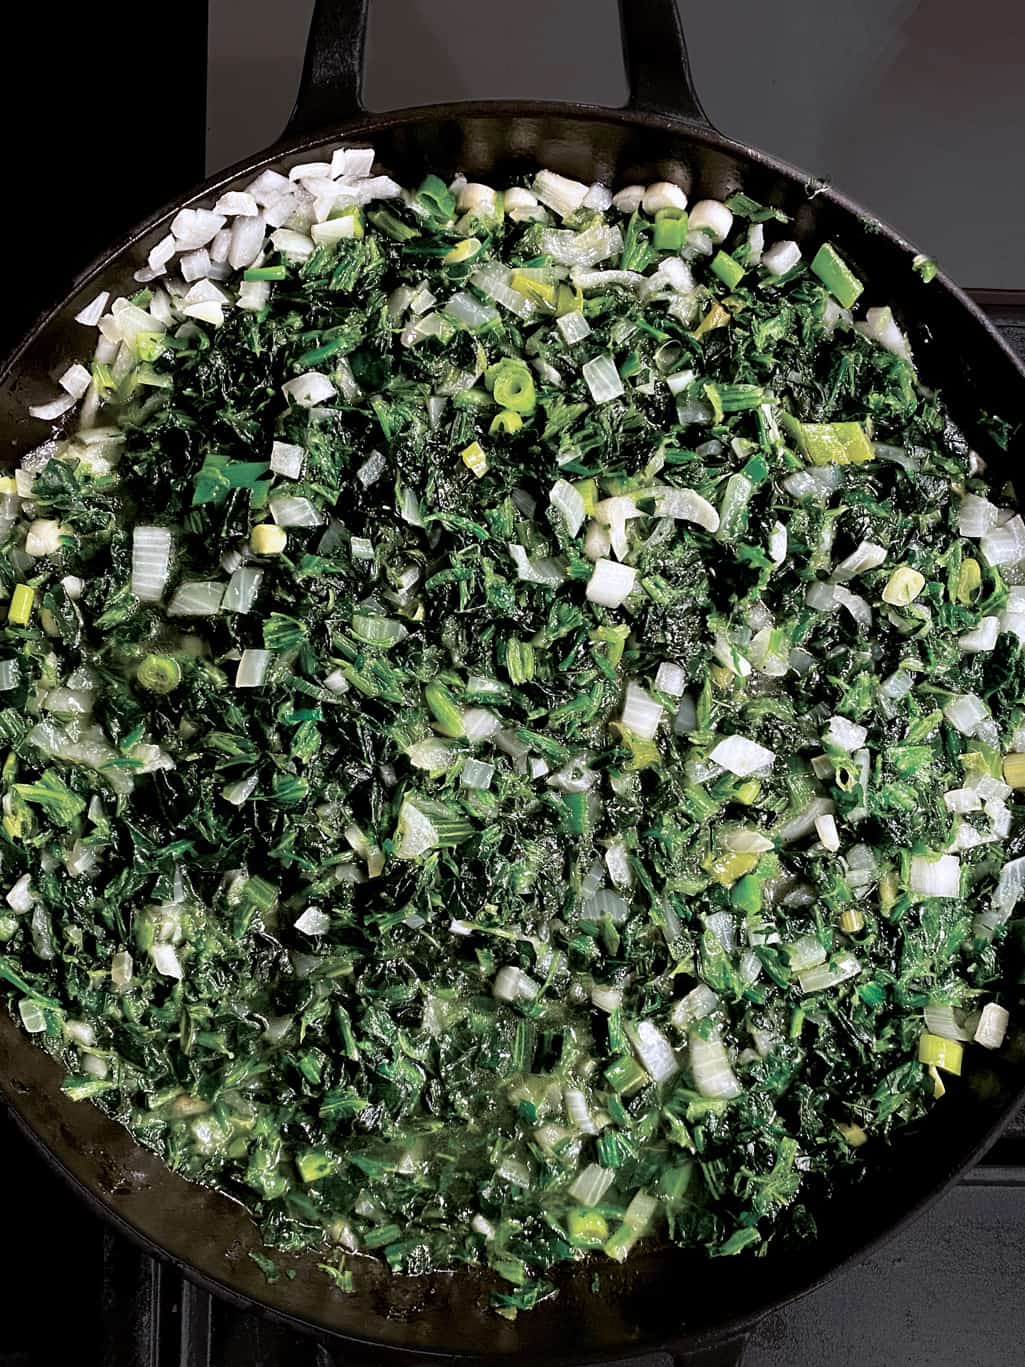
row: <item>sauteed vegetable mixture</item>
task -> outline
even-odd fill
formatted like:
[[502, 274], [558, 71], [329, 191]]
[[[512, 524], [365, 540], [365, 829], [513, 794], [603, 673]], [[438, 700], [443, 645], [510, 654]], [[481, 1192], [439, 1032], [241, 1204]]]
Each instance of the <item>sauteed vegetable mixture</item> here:
[[67, 1065], [66, 1093], [97, 1102], [178, 1171], [245, 1201], [272, 1247], [323, 1246], [341, 1286], [348, 1253], [377, 1253], [398, 1273], [484, 1263], [499, 1274], [493, 1304], [509, 1316], [551, 1292], [553, 1265], [593, 1253], [622, 1261], [649, 1234], [725, 1256], [814, 1233], [807, 1197], [856, 1178], [864, 1152], [927, 1110], [982, 1051], [1003, 1048], [1025, 864], [1019, 792], [1025, 784], [1025, 524], [917, 371], [906, 334], [833, 243], [795, 243], [784, 215], [744, 196], [693, 203], [672, 183], [607, 192], [547, 172], [506, 191], [430, 176], [411, 193], [372, 171], [372, 152], [345, 150], [177, 215], [128, 298], [99, 297], [79, 318], [99, 334], [92, 366], [72, 365], [36, 416], [65, 424], [2, 484], [2, 979], [26, 1029]]

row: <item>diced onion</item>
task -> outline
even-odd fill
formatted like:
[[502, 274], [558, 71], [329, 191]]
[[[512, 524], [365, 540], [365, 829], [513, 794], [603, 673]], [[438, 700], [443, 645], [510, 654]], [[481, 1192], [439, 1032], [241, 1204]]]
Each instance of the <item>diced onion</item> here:
[[930, 1033], [944, 1038], [968, 1042], [972, 1037], [971, 1032], [965, 1029], [957, 1020], [952, 1005], [942, 1004], [928, 1004], [923, 1011], [926, 1027]]
[[582, 1205], [592, 1207], [599, 1204], [615, 1179], [615, 1169], [605, 1168], [592, 1163], [580, 1172], [568, 1189], [569, 1196]]
[[836, 566], [832, 576], [833, 582], [845, 582], [858, 575], [877, 568], [885, 562], [887, 553], [885, 548], [875, 543], [862, 541], [854, 551]]
[[586, 596], [589, 601], [611, 609], [622, 605], [634, 588], [637, 573], [636, 568], [602, 558], [597, 560], [593, 573], [587, 584]]
[[295, 920], [294, 927], [306, 936], [317, 937], [323, 935], [331, 928], [331, 917], [318, 907], [310, 906]]
[[556, 324], [566, 344], [572, 345], [586, 338], [591, 332], [590, 324], [581, 312], [575, 310], [561, 315], [556, 320]]
[[139, 525], [133, 529], [132, 561], [130, 585], [132, 593], [143, 602], [159, 602], [163, 595], [170, 573], [172, 542], [171, 532], [165, 528]]
[[243, 566], [233, 572], [229, 580], [221, 604], [221, 610], [230, 612], [247, 613], [251, 611], [257, 596], [265, 572], [259, 568]]
[[219, 612], [226, 590], [226, 585], [219, 582], [205, 581], [185, 581], [178, 587], [167, 609], [167, 616], [210, 616]]
[[30, 874], [24, 874], [14, 883], [6, 895], [6, 902], [15, 913], [24, 913], [30, 911], [33, 907], [36, 900], [30, 886]]
[[972, 692], [954, 697], [943, 709], [946, 720], [960, 733], [967, 736], [977, 735], [979, 726], [989, 719], [989, 711], [982, 699]]
[[281, 385], [283, 393], [302, 407], [312, 408], [335, 396], [336, 390], [334, 385], [328, 377], [317, 372], [307, 372]]
[[594, 1135], [598, 1134], [598, 1129], [590, 1113], [585, 1094], [577, 1088], [567, 1088], [562, 1092], [568, 1120], [581, 1134]]
[[576, 537], [585, 519], [585, 507], [583, 497], [575, 487], [565, 480], [559, 479], [552, 487], [550, 494], [551, 505], [558, 510], [569, 536]]
[[1014, 563], [1025, 558], [1025, 523], [1019, 515], [1015, 515], [1007, 521], [992, 528], [981, 537], [980, 546], [982, 553], [990, 565], [1001, 565]]
[[748, 777], [771, 767], [776, 758], [774, 752], [746, 738], [736, 735], [731, 735], [718, 743], [710, 753], [709, 759], [739, 777]]
[[651, 1021], [643, 1020], [626, 1025], [625, 1029], [639, 1061], [655, 1082], [659, 1083], [667, 1080], [679, 1071], [679, 1064], [674, 1050], [668, 1039]]
[[494, 774], [495, 765], [472, 758], [466, 758], [460, 772], [460, 782], [464, 787], [474, 790], [485, 790], [489, 788]]
[[802, 254], [799, 246], [794, 240], [781, 240], [763, 251], [760, 264], [771, 275], [775, 277], [781, 277], [796, 267], [802, 259]]
[[958, 531], [960, 536], [970, 539], [979, 539], [998, 525], [1000, 510], [986, 498], [969, 493], [964, 495], [958, 510]]
[[245, 649], [242, 654], [236, 674], [235, 684], [236, 688], [255, 688], [261, 686], [263, 682], [272, 657], [272, 651], [264, 649]]
[[868, 733], [866, 728], [844, 717], [838, 715], [831, 717], [825, 736], [827, 742], [852, 754], [864, 745]]
[[846, 954], [838, 957], [831, 963], [820, 964], [800, 974], [798, 980], [802, 993], [806, 994], [828, 989], [860, 974], [862, 964], [852, 955]]
[[151, 947], [150, 953], [154, 966], [161, 975], [179, 980], [184, 976], [175, 945], [159, 941]]
[[721, 516], [711, 503], [693, 490], [668, 487], [652, 489], [655, 499], [655, 513], [656, 517], [687, 520], [701, 526], [713, 534], [719, 530]]
[[1009, 1012], [997, 1003], [989, 1003], [983, 1007], [973, 1038], [975, 1042], [989, 1049], [999, 1049], [1003, 1043], [1009, 1023]]
[[640, 686], [632, 682], [627, 684], [621, 721], [624, 728], [640, 738], [648, 740], [653, 739], [664, 714], [664, 709]]
[[691, 1030], [689, 1038], [689, 1061], [696, 1088], [705, 1097], [720, 1099], [730, 1099], [741, 1095], [742, 1088], [732, 1069], [724, 1044], [716, 1032], [706, 1036], [698, 1030]]
[[975, 627], [958, 638], [959, 649], [964, 653], [980, 653], [992, 651], [996, 644], [1000, 629], [1000, 619], [997, 615], [983, 616]]
[[684, 694], [686, 687], [686, 674], [682, 667], [674, 662], [664, 661], [659, 666], [655, 676], [654, 683], [655, 688], [669, 696], [679, 698]]
[[694, 204], [690, 211], [688, 223], [688, 229], [692, 232], [702, 230], [716, 243], [721, 243], [728, 236], [733, 224], [733, 213], [721, 200], [705, 199]]
[[516, 966], [504, 966], [496, 975], [492, 988], [492, 994], [497, 1000], [509, 1003], [533, 1000], [541, 989], [539, 984]]
[[274, 441], [272, 445], [270, 460], [270, 468], [272, 472], [293, 480], [297, 480], [301, 477], [305, 455], [304, 448], [298, 445]]
[[626, 390], [611, 355], [603, 354], [594, 358], [582, 367], [582, 373], [593, 398], [596, 403], [605, 403], [620, 397]]
[[960, 893], [960, 860], [954, 855], [945, 854], [934, 858], [922, 855], [914, 855], [911, 860], [910, 889], [921, 896], [932, 897], [957, 898]]
[[541, 170], [535, 176], [531, 188], [537, 199], [565, 219], [580, 209], [589, 192], [589, 186], [546, 170]]
[[308, 498], [300, 496], [278, 496], [270, 499], [268, 505], [272, 518], [279, 527], [314, 527], [324, 524], [324, 516], [311, 502]]

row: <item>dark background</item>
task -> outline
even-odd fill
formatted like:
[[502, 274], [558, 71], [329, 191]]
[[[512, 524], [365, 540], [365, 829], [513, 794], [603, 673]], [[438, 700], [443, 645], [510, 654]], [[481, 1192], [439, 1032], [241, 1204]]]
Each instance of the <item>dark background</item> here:
[[[1025, 115], [1025, 24], [1019, 0], [776, 0], [723, 0], [686, 6], [685, 19], [697, 84], [712, 120], [736, 138], [759, 144], [836, 182], [933, 254], [965, 286], [1025, 289], [1025, 178], [1020, 171]], [[20, 6], [4, 40], [0, 111], [5, 136], [0, 246], [4, 283], [0, 346], [14, 338], [119, 231], [204, 176], [272, 140], [284, 123], [294, 94], [312, 0], [209, 0], [191, 0], [151, 7], [112, 2], [104, 5]], [[946, 1367], [1011, 1367], [1025, 1360], [1025, 1127], [1020, 1124], [985, 1165], [893, 1244], [825, 1289], [758, 1326], [744, 1367]], [[0, 1296], [0, 1367], [193, 1366], [184, 1308], [198, 1316], [203, 1365], [299, 1363], [342, 1367], [346, 1357], [301, 1347], [290, 1334], [203, 1302], [143, 1261], [78, 1206], [0, 1116], [0, 1164], [6, 1176], [4, 1274]], [[612, 0], [375, 0], [366, 95], [371, 108], [488, 95], [620, 103], [626, 95]]]

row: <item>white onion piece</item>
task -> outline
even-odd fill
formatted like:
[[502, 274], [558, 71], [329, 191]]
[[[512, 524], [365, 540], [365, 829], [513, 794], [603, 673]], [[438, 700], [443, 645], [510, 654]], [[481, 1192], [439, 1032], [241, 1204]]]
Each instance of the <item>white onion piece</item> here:
[[75, 321], [85, 326], [96, 327], [103, 316], [110, 297], [109, 291], [103, 291], [98, 294], [82, 309], [75, 316]]
[[831, 800], [823, 798], [813, 798], [803, 811], [785, 823], [780, 828], [778, 834], [781, 843], [788, 844], [809, 834], [815, 829], [817, 819], [821, 816], [835, 813], [835, 805]]
[[31, 890], [29, 874], [24, 874], [14, 883], [6, 895], [6, 902], [15, 913], [22, 913], [30, 911], [35, 903], [35, 896]]
[[76, 404], [77, 400], [71, 394], [63, 393], [51, 401], [46, 403], [29, 406], [28, 411], [31, 416], [43, 421], [53, 421], [67, 412]]
[[497, 1000], [509, 1003], [533, 1000], [541, 989], [539, 984], [516, 966], [505, 966], [498, 971], [493, 984], [492, 994]]
[[665, 711], [641, 686], [631, 682], [627, 684], [621, 722], [625, 729], [642, 739], [653, 740]]
[[705, 1097], [720, 1099], [731, 1099], [741, 1095], [742, 1088], [732, 1069], [726, 1050], [718, 1034], [712, 1033], [707, 1037], [698, 1030], [691, 1030], [689, 1038], [689, 1061], [696, 1088]]
[[576, 1177], [568, 1189], [570, 1197], [582, 1205], [591, 1207], [599, 1204], [615, 1179], [615, 1170], [592, 1163], [583, 1169]]
[[590, 1000], [598, 1009], [609, 1013], [622, 1007], [623, 995], [620, 988], [595, 984], [591, 989]]
[[955, 898], [960, 895], [960, 861], [955, 855], [943, 855], [933, 858], [921, 855], [914, 855], [911, 860], [910, 889], [921, 896]]
[[825, 740], [831, 744], [852, 754], [864, 745], [868, 733], [867, 728], [855, 723], [844, 717], [837, 715], [830, 718], [829, 725], [825, 734]]
[[788, 548], [788, 535], [786, 527], [777, 520], [770, 532], [768, 540], [768, 550], [769, 558], [775, 565], [779, 565], [786, 559]]
[[263, 569], [252, 567], [240, 567], [231, 574], [221, 605], [223, 611], [246, 613], [251, 611], [259, 590], [264, 574]]
[[577, 1088], [567, 1088], [562, 1092], [568, 1120], [581, 1134], [594, 1135], [598, 1134], [598, 1128], [590, 1113], [585, 1094]]
[[774, 752], [749, 739], [736, 735], [731, 735], [718, 743], [708, 756], [709, 760], [739, 777], [747, 777], [770, 768], [776, 759]]
[[897, 324], [889, 307], [879, 307], [867, 309], [865, 323], [856, 325], [858, 331], [888, 351], [910, 362], [912, 358], [911, 349], [907, 339]]
[[879, 567], [886, 561], [887, 549], [875, 543], [863, 541], [855, 550], [835, 567], [832, 577], [833, 582], [846, 582], [858, 575]]
[[702, 230], [717, 244], [722, 242], [728, 236], [733, 224], [733, 213], [721, 200], [705, 199], [694, 204], [688, 217], [688, 232]]
[[1008, 1010], [996, 1003], [989, 1003], [983, 1007], [973, 1038], [975, 1042], [989, 1049], [999, 1049], [1003, 1043], [1010, 1020]]
[[611, 609], [621, 606], [629, 596], [634, 587], [637, 572], [635, 568], [603, 558], [598, 558], [592, 575], [587, 584], [586, 596], [589, 601]]
[[639, 1061], [656, 1083], [664, 1082], [679, 1072], [679, 1064], [674, 1050], [669, 1041], [652, 1021], [641, 1020], [633, 1024], [626, 1024], [625, 1029]]
[[556, 320], [556, 324], [566, 344], [572, 345], [586, 338], [591, 332], [590, 324], [581, 312], [575, 310], [559, 316]]
[[132, 562], [130, 584], [132, 593], [143, 602], [159, 602], [162, 598], [169, 577], [172, 548], [171, 532], [165, 528], [138, 525], [133, 529]]
[[304, 448], [298, 445], [274, 441], [272, 445], [270, 460], [270, 468], [272, 472], [293, 480], [297, 480], [301, 477], [305, 454]]
[[999, 520], [1000, 510], [987, 499], [970, 493], [964, 495], [958, 510], [958, 531], [960, 536], [969, 539], [979, 539], [996, 526]]
[[495, 769], [493, 764], [471, 758], [467, 758], [464, 762], [460, 774], [460, 785], [472, 790], [486, 790], [490, 788]]
[[980, 653], [992, 651], [996, 644], [1000, 630], [1000, 618], [994, 615], [981, 618], [976, 627], [958, 637], [958, 648], [964, 653]]
[[301, 496], [280, 496], [269, 499], [268, 505], [273, 521], [280, 527], [314, 527], [324, 524], [324, 516], [311, 502], [308, 498]]
[[327, 376], [311, 371], [286, 382], [282, 387], [284, 394], [302, 407], [312, 408], [335, 396], [336, 392], [335, 386]]
[[673, 1025], [682, 1032], [686, 1032], [690, 1024], [713, 1013], [719, 1005], [718, 995], [704, 983], [700, 983], [677, 1002], [672, 1011], [671, 1018]]
[[480, 328], [496, 321], [500, 315], [492, 305], [484, 303], [466, 291], [459, 291], [451, 297], [444, 307], [445, 315], [460, 326], [472, 329]]
[[178, 980], [183, 979], [183, 971], [174, 944], [160, 942], [153, 945], [150, 952], [154, 966], [161, 975]]
[[745, 853], [763, 853], [774, 849], [774, 842], [760, 831], [748, 828], [737, 828], [727, 832], [723, 838], [723, 843], [726, 848], [734, 852]]
[[972, 1038], [972, 1034], [957, 1022], [953, 1007], [948, 1004], [929, 1004], [924, 1008], [923, 1015], [928, 1032], [943, 1038], [965, 1042]]
[[603, 354], [594, 358], [582, 367], [582, 373], [595, 403], [607, 403], [619, 397], [625, 392], [625, 387], [611, 355]]
[[220, 609], [226, 589], [226, 584], [210, 581], [185, 581], [178, 587], [167, 609], [167, 616], [214, 616]]
[[1020, 516], [1015, 515], [1007, 521], [992, 528], [981, 537], [980, 546], [982, 553], [990, 565], [1001, 565], [1014, 563], [1025, 558], [1025, 523]]
[[589, 187], [582, 183], [559, 175], [547, 170], [541, 170], [535, 176], [531, 188], [539, 201], [564, 218], [568, 217], [580, 209], [589, 192]]
[[569, 537], [576, 537], [585, 519], [585, 507], [583, 497], [575, 487], [565, 480], [559, 479], [552, 487], [549, 495], [551, 504], [559, 513]]
[[194, 250], [209, 243], [217, 232], [225, 226], [226, 218], [221, 214], [202, 209], [182, 209], [174, 218], [170, 226], [177, 250]]
[[254, 688], [259, 687], [263, 684], [272, 656], [272, 651], [264, 649], [244, 649], [236, 673], [235, 688]]
[[799, 975], [798, 981], [802, 993], [806, 994], [828, 989], [860, 974], [862, 965], [853, 955], [845, 954], [835, 959], [833, 963], [825, 963], [814, 967]]
[[541, 251], [558, 264], [588, 268], [623, 252], [623, 235], [617, 226], [596, 222], [580, 233], [559, 229], [547, 229], [541, 235]]
[[835, 818], [832, 814], [822, 814], [815, 818], [815, 826], [818, 837], [823, 847], [830, 852], [835, 852], [839, 850], [840, 844]]
[[565, 579], [565, 569], [558, 560], [546, 557], [530, 558], [523, 546], [511, 542], [508, 547], [511, 556], [516, 566], [518, 576], [522, 581], [555, 587]]
[[664, 486], [654, 488], [651, 492], [655, 498], [655, 516], [690, 521], [713, 533], [718, 531], [720, 523], [719, 513], [710, 502], [692, 490]]
[[800, 248], [796, 242], [791, 240], [784, 240], [773, 244], [762, 253], [761, 262], [762, 267], [771, 275], [778, 278], [784, 275], [796, 267], [802, 259], [802, 254]]
[[660, 664], [655, 676], [654, 685], [658, 690], [672, 697], [681, 698], [686, 689], [686, 675], [682, 667], [673, 662], [665, 661]]
[[943, 709], [945, 719], [960, 733], [967, 736], [974, 736], [978, 734], [979, 727], [989, 720], [989, 711], [982, 699], [973, 693], [967, 693], [953, 698]]

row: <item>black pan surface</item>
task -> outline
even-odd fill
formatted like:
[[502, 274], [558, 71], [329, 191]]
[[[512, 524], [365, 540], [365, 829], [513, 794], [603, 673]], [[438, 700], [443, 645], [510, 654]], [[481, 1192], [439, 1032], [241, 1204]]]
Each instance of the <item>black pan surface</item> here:
[[[488, 1280], [475, 1272], [398, 1280], [372, 1263], [358, 1269], [354, 1294], [341, 1296], [316, 1269], [317, 1255], [276, 1255], [283, 1276], [270, 1285], [247, 1254], [262, 1247], [254, 1226], [237, 1203], [179, 1178], [95, 1107], [71, 1102], [59, 1091], [60, 1071], [5, 1014], [0, 1014], [0, 1094], [22, 1129], [86, 1200], [149, 1251], [176, 1263], [189, 1277], [243, 1305], [263, 1307], [307, 1329], [326, 1330], [349, 1340], [348, 1362], [383, 1362], [408, 1354], [469, 1359], [497, 1356], [553, 1365], [665, 1347], [709, 1364], [737, 1361], [736, 1335], [768, 1310], [803, 1294], [916, 1216], [982, 1154], [1025, 1098], [1025, 1069], [996, 1057], [952, 1089], [932, 1120], [871, 1161], [864, 1181], [821, 1212], [819, 1240], [797, 1252], [723, 1262], [676, 1250], [641, 1254], [625, 1265], [574, 1265], [559, 1278], [560, 1296], [510, 1323], [487, 1311]], [[7, 464], [48, 436], [46, 426], [27, 417], [27, 405], [51, 397], [53, 377], [82, 352], [87, 338], [73, 316], [101, 288], [132, 293], [132, 275], [177, 210], [241, 186], [266, 164], [286, 167], [346, 140], [376, 147], [381, 167], [407, 184], [429, 171], [467, 174], [501, 187], [516, 173], [541, 165], [582, 180], [621, 184], [673, 178], [695, 197], [722, 197], [739, 188], [792, 214], [798, 240], [836, 239], [867, 282], [866, 304], [891, 304], [910, 333], [922, 375], [945, 390], [952, 411], [971, 439], [980, 413], [1025, 413], [1025, 371], [976, 307], [942, 274], [926, 285], [911, 267], [916, 248], [825, 184], [763, 153], [734, 143], [711, 128], [693, 88], [674, 0], [620, 0], [631, 100], [623, 111], [568, 104], [485, 103], [433, 106], [380, 115], [366, 115], [359, 97], [368, 0], [317, 0], [298, 107], [282, 141], [157, 213], [97, 261], [60, 305], [43, 316], [0, 369], [0, 454]], [[1018, 435], [996, 473], [1017, 486], [1025, 440]]]

